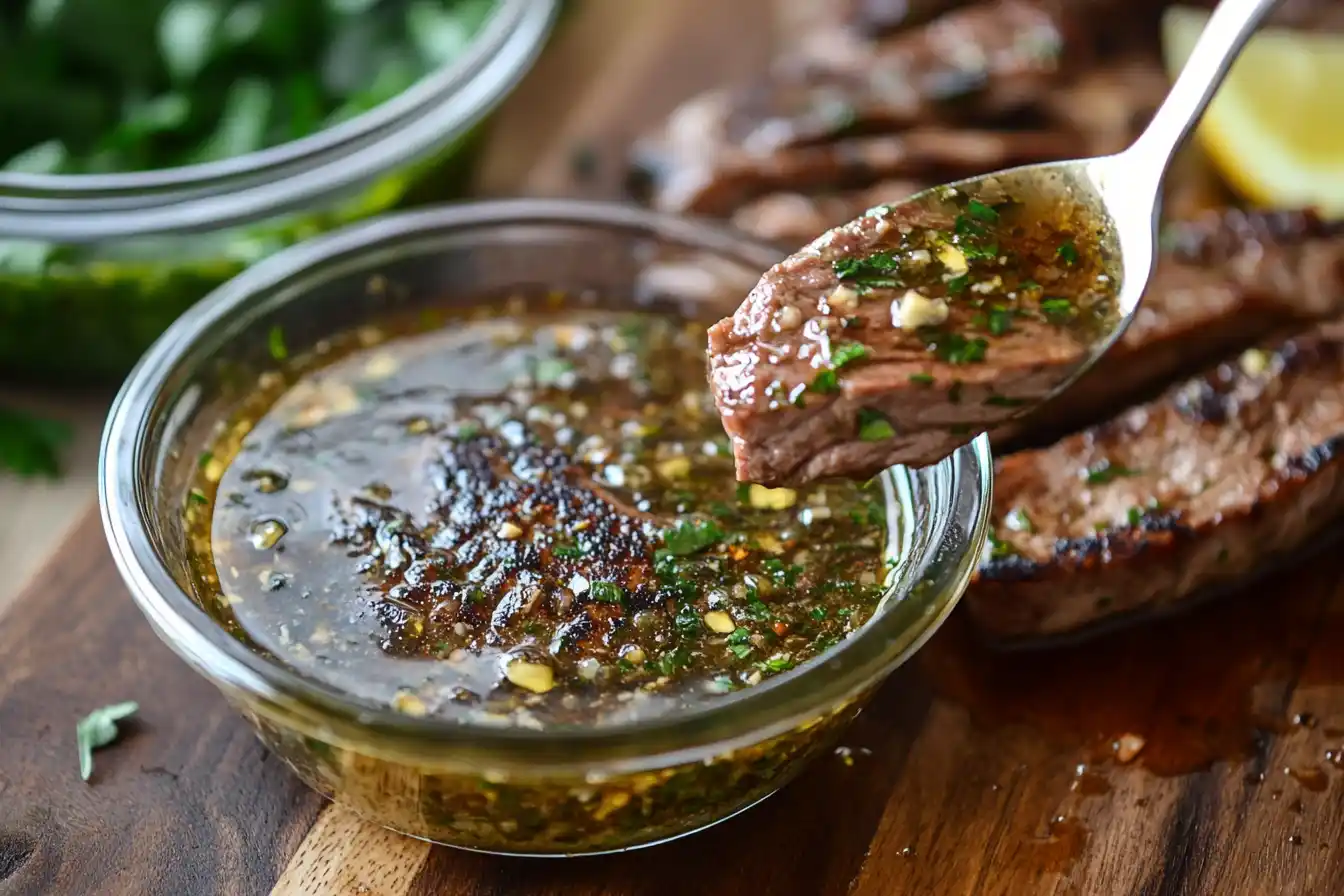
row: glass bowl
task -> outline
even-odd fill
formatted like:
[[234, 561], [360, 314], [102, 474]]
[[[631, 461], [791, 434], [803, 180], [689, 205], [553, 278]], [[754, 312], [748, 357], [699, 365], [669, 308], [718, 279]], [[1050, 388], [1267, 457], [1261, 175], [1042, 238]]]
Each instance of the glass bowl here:
[[448, 845], [510, 854], [561, 855], [619, 850], [666, 840], [710, 825], [765, 798], [829, 746], [882, 680], [928, 639], [959, 601], [986, 540], [993, 465], [983, 436], [935, 466], [914, 470], [897, 467], [882, 475], [903, 510], [889, 525], [895, 568], [880, 607], [866, 626], [808, 664], [679, 714], [559, 732], [493, 727], [374, 709], [265, 657], [230, 635], [192, 595], [183, 520], [199, 455], [269, 361], [268, 332], [281, 325], [293, 351], [387, 313], [413, 312], [431, 301], [539, 287], [641, 301], [720, 301], [741, 292], [778, 258], [778, 251], [716, 226], [601, 202], [515, 200], [452, 205], [382, 217], [329, 234], [273, 256], [215, 291], [178, 320], [141, 360], [115, 402], [102, 442], [100, 496], [104, 529], [120, 572], [159, 637], [214, 684], [308, 785], [378, 824]]
[[303, 138], [213, 163], [138, 172], [69, 176], [0, 172], [0, 373], [49, 383], [119, 381], [166, 326], [198, 299], [264, 256], [314, 235], [390, 209], [457, 196], [469, 177], [482, 122], [531, 68], [556, 20], [560, 0], [496, 0], [494, 8], [461, 55], [391, 99], [357, 116]]

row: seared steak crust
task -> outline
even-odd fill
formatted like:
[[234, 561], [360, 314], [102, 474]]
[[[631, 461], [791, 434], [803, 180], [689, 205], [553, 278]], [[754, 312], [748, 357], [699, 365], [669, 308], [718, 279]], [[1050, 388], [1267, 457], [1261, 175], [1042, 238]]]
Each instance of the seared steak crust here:
[[1161, 398], [1041, 450], [1016, 453], [1000, 460], [996, 470], [994, 537], [965, 601], [975, 623], [995, 638], [1012, 640], [1072, 632], [1126, 613], [1165, 608], [1220, 584], [1233, 582], [1300, 548], [1344, 509], [1340, 451], [1344, 443], [1344, 323], [1330, 323], [1307, 334], [1255, 350], [1168, 390]]

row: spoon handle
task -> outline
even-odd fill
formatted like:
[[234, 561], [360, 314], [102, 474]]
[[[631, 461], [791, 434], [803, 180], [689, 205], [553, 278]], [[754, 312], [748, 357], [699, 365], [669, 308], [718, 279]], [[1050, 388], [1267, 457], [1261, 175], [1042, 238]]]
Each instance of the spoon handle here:
[[1281, 0], [1222, 0], [1214, 10], [1174, 85], [1147, 128], [1125, 153], [1157, 182], [1153, 184], [1155, 192], [1176, 151], [1193, 129], [1250, 37], [1262, 21]]

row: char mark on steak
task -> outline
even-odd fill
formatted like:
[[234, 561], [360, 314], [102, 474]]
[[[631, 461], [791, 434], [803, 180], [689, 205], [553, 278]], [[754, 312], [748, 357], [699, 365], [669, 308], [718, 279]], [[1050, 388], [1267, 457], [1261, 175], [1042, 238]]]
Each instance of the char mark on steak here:
[[994, 509], [994, 538], [964, 601], [975, 624], [998, 641], [1023, 641], [1080, 631], [1122, 615], [1162, 611], [1218, 586], [1233, 583], [1302, 548], [1344, 510], [1344, 480], [1339, 448], [1344, 444], [1344, 323], [1336, 322], [1263, 349], [1252, 349], [1201, 376], [1173, 387], [1155, 402], [1133, 408], [1106, 424], [1075, 434], [1050, 447], [1007, 456], [997, 464]]

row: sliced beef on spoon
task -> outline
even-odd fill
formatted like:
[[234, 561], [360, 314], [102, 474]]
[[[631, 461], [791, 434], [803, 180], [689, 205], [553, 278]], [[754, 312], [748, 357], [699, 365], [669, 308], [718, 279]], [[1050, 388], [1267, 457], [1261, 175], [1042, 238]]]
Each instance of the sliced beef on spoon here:
[[1088, 241], [1094, 229], [1080, 209], [1058, 197], [1035, 196], [1026, 206], [1003, 194], [993, 205], [947, 189], [895, 207], [880, 207], [828, 233], [766, 272], [736, 313], [709, 329], [710, 385], [734, 449], [738, 479], [769, 485], [801, 483], [824, 477], [866, 477], [894, 463], [927, 464], [938, 460], [979, 432], [997, 426], [1049, 395], [1091, 356], [1094, 343], [1115, 326], [1115, 278], [1103, 247]]

